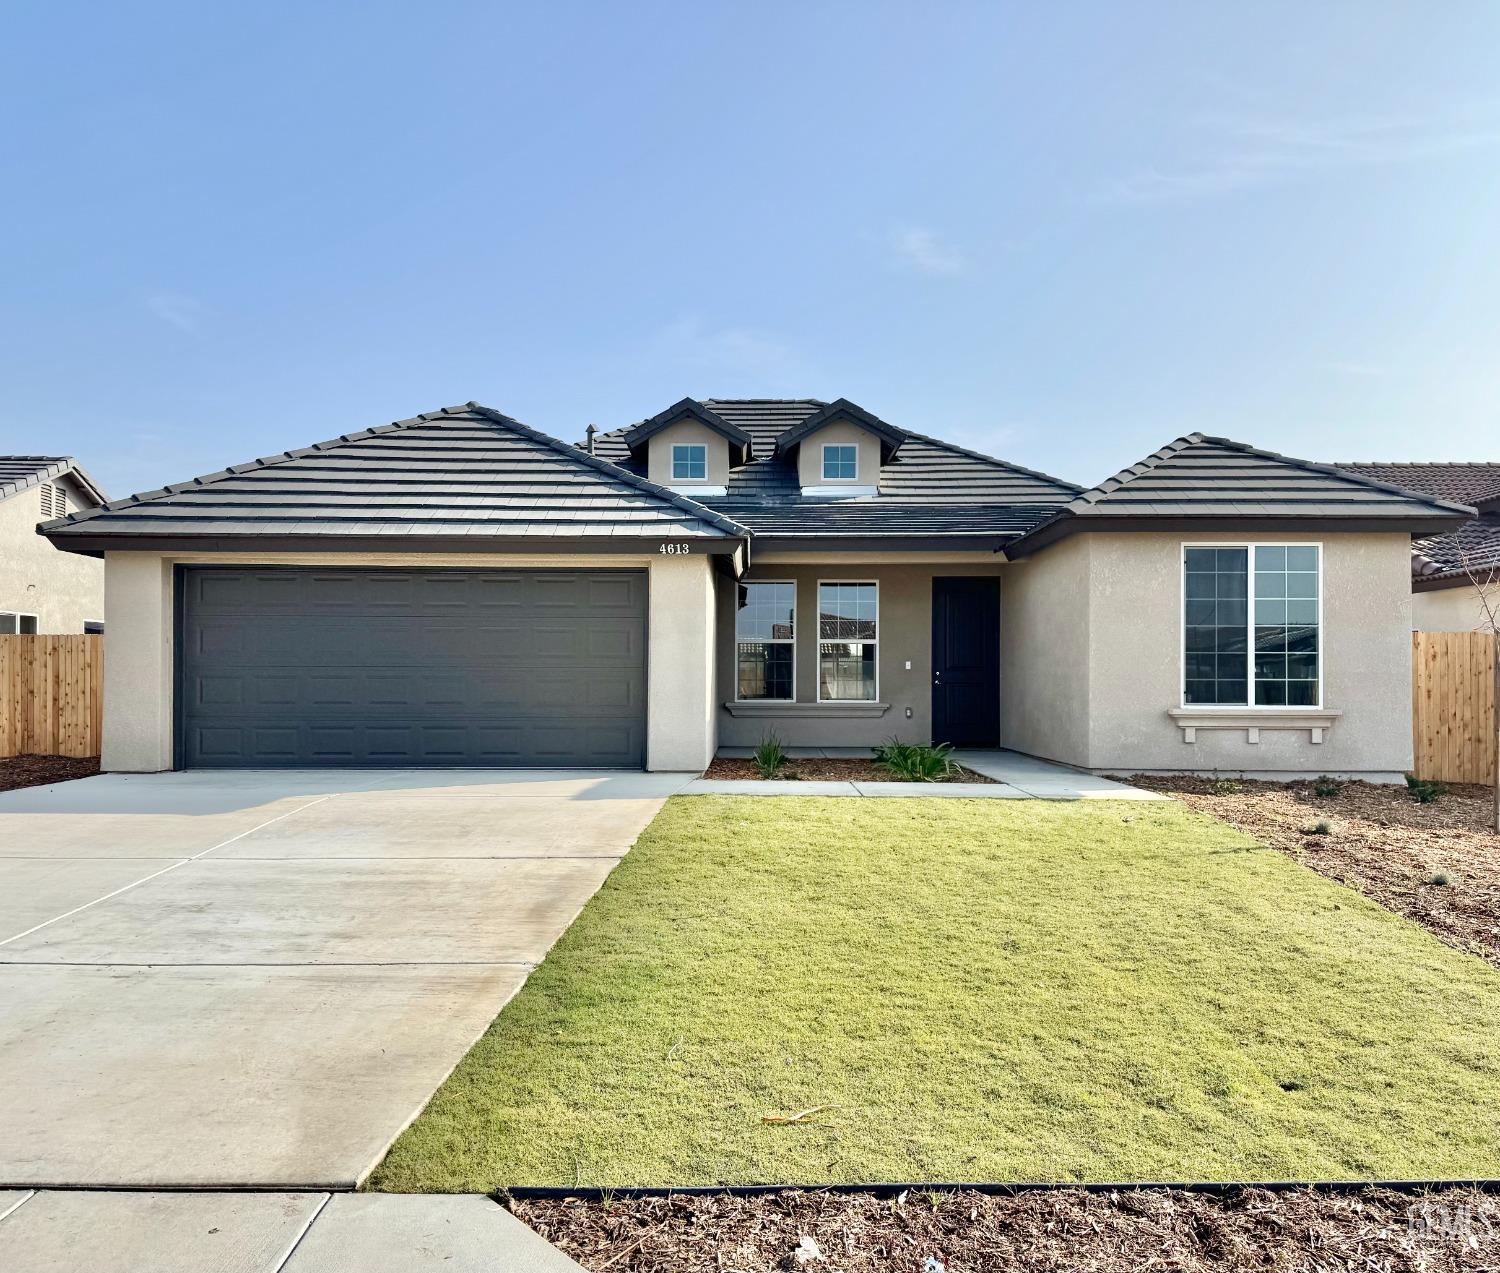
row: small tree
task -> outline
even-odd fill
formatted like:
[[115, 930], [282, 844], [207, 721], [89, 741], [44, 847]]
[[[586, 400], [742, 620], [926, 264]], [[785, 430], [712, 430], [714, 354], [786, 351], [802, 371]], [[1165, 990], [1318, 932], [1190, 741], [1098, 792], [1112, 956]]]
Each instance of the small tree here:
[[1482, 618], [1476, 629], [1488, 631], [1492, 642], [1492, 656], [1494, 707], [1492, 726], [1494, 734], [1496, 765], [1492, 776], [1494, 799], [1493, 821], [1495, 833], [1500, 834], [1500, 565], [1492, 564], [1483, 565], [1476, 563], [1469, 552], [1461, 552], [1460, 563], [1478, 598]]

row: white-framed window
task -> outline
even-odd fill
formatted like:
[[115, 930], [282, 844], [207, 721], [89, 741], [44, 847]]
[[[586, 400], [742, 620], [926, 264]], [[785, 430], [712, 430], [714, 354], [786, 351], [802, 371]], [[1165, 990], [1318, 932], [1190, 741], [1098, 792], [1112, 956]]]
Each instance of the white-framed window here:
[[857, 469], [858, 447], [852, 444], [825, 444], [822, 448], [822, 476], [824, 481], [852, 481], [857, 479]]
[[15, 612], [0, 612], [0, 635], [9, 634], [36, 634], [38, 630], [38, 620], [35, 614]]
[[1236, 706], [1262, 708], [1322, 707], [1322, 619], [1321, 544], [1300, 543], [1185, 544], [1183, 545], [1183, 706]]
[[707, 465], [706, 458], [707, 448], [705, 444], [673, 444], [672, 449], [672, 480], [703, 481], [707, 476]]
[[794, 581], [756, 581], [739, 584], [736, 620], [736, 700], [741, 701], [795, 701], [795, 630], [796, 586]]
[[876, 701], [878, 694], [878, 632], [879, 618], [878, 583], [871, 581], [818, 581], [819, 652], [818, 657], [818, 701]]

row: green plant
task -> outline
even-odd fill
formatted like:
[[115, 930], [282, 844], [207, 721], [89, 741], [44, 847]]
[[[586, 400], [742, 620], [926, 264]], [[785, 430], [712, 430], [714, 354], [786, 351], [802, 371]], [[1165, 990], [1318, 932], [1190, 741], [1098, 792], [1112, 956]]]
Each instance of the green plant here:
[[906, 744], [893, 737], [888, 743], [873, 748], [875, 763], [900, 780], [918, 782], [934, 782], [946, 780], [953, 776], [958, 767], [951, 757], [952, 747], [947, 744], [934, 745]]
[[1330, 834], [1332, 829], [1331, 824], [1326, 820], [1320, 820], [1307, 830], [1307, 834], [1318, 836], [1326, 836]]
[[1324, 774], [1313, 781], [1313, 793], [1320, 798], [1328, 798], [1337, 797], [1342, 792], [1342, 783]]
[[1409, 773], [1406, 778], [1409, 795], [1414, 802], [1424, 804], [1436, 802], [1447, 790], [1446, 786], [1439, 782], [1419, 779]]
[[1446, 886], [1452, 883], [1451, 876], [1445, 871], [1439, 870], [1433, 872], [1428, 878], [1426, 882], [1430, 885], [1435, 886]]
[[1243, 791], [1243, 784], [1238, 780], [1227, 778], [1219, 778], [1211, 781], [1209, 785], [1211, 793], [1217, 795], [1226, 795], [1237, 794]]
[[777, 734], [771, 733], [764, 736], [753, 752], [753, 763], [761, 779], [775, 779], [778, 773], [787, 762], [788, 758], [782, 743]]

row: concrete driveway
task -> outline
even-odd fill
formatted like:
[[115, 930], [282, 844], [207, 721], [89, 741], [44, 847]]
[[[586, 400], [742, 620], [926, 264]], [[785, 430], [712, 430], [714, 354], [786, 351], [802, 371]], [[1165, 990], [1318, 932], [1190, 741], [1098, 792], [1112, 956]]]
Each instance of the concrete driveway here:
[[109, 776], [0, 794], [0, 1187], [43, 1186], [350, 1188], [365, 1176], [584, 905], [669, 795], [695, 776], [569, 772], [197, 772]]

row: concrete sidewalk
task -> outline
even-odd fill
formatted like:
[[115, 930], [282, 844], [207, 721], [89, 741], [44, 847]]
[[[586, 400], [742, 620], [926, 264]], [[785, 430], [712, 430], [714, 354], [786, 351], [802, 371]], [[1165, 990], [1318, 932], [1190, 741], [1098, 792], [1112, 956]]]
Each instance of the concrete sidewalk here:
[[285, 1193], [22, 1191], [0, 1194], [0, 1269], [24, 1273], [300, 1273], [581, 1273], [581, 1267], [483, 1195], [426, 1195]]

